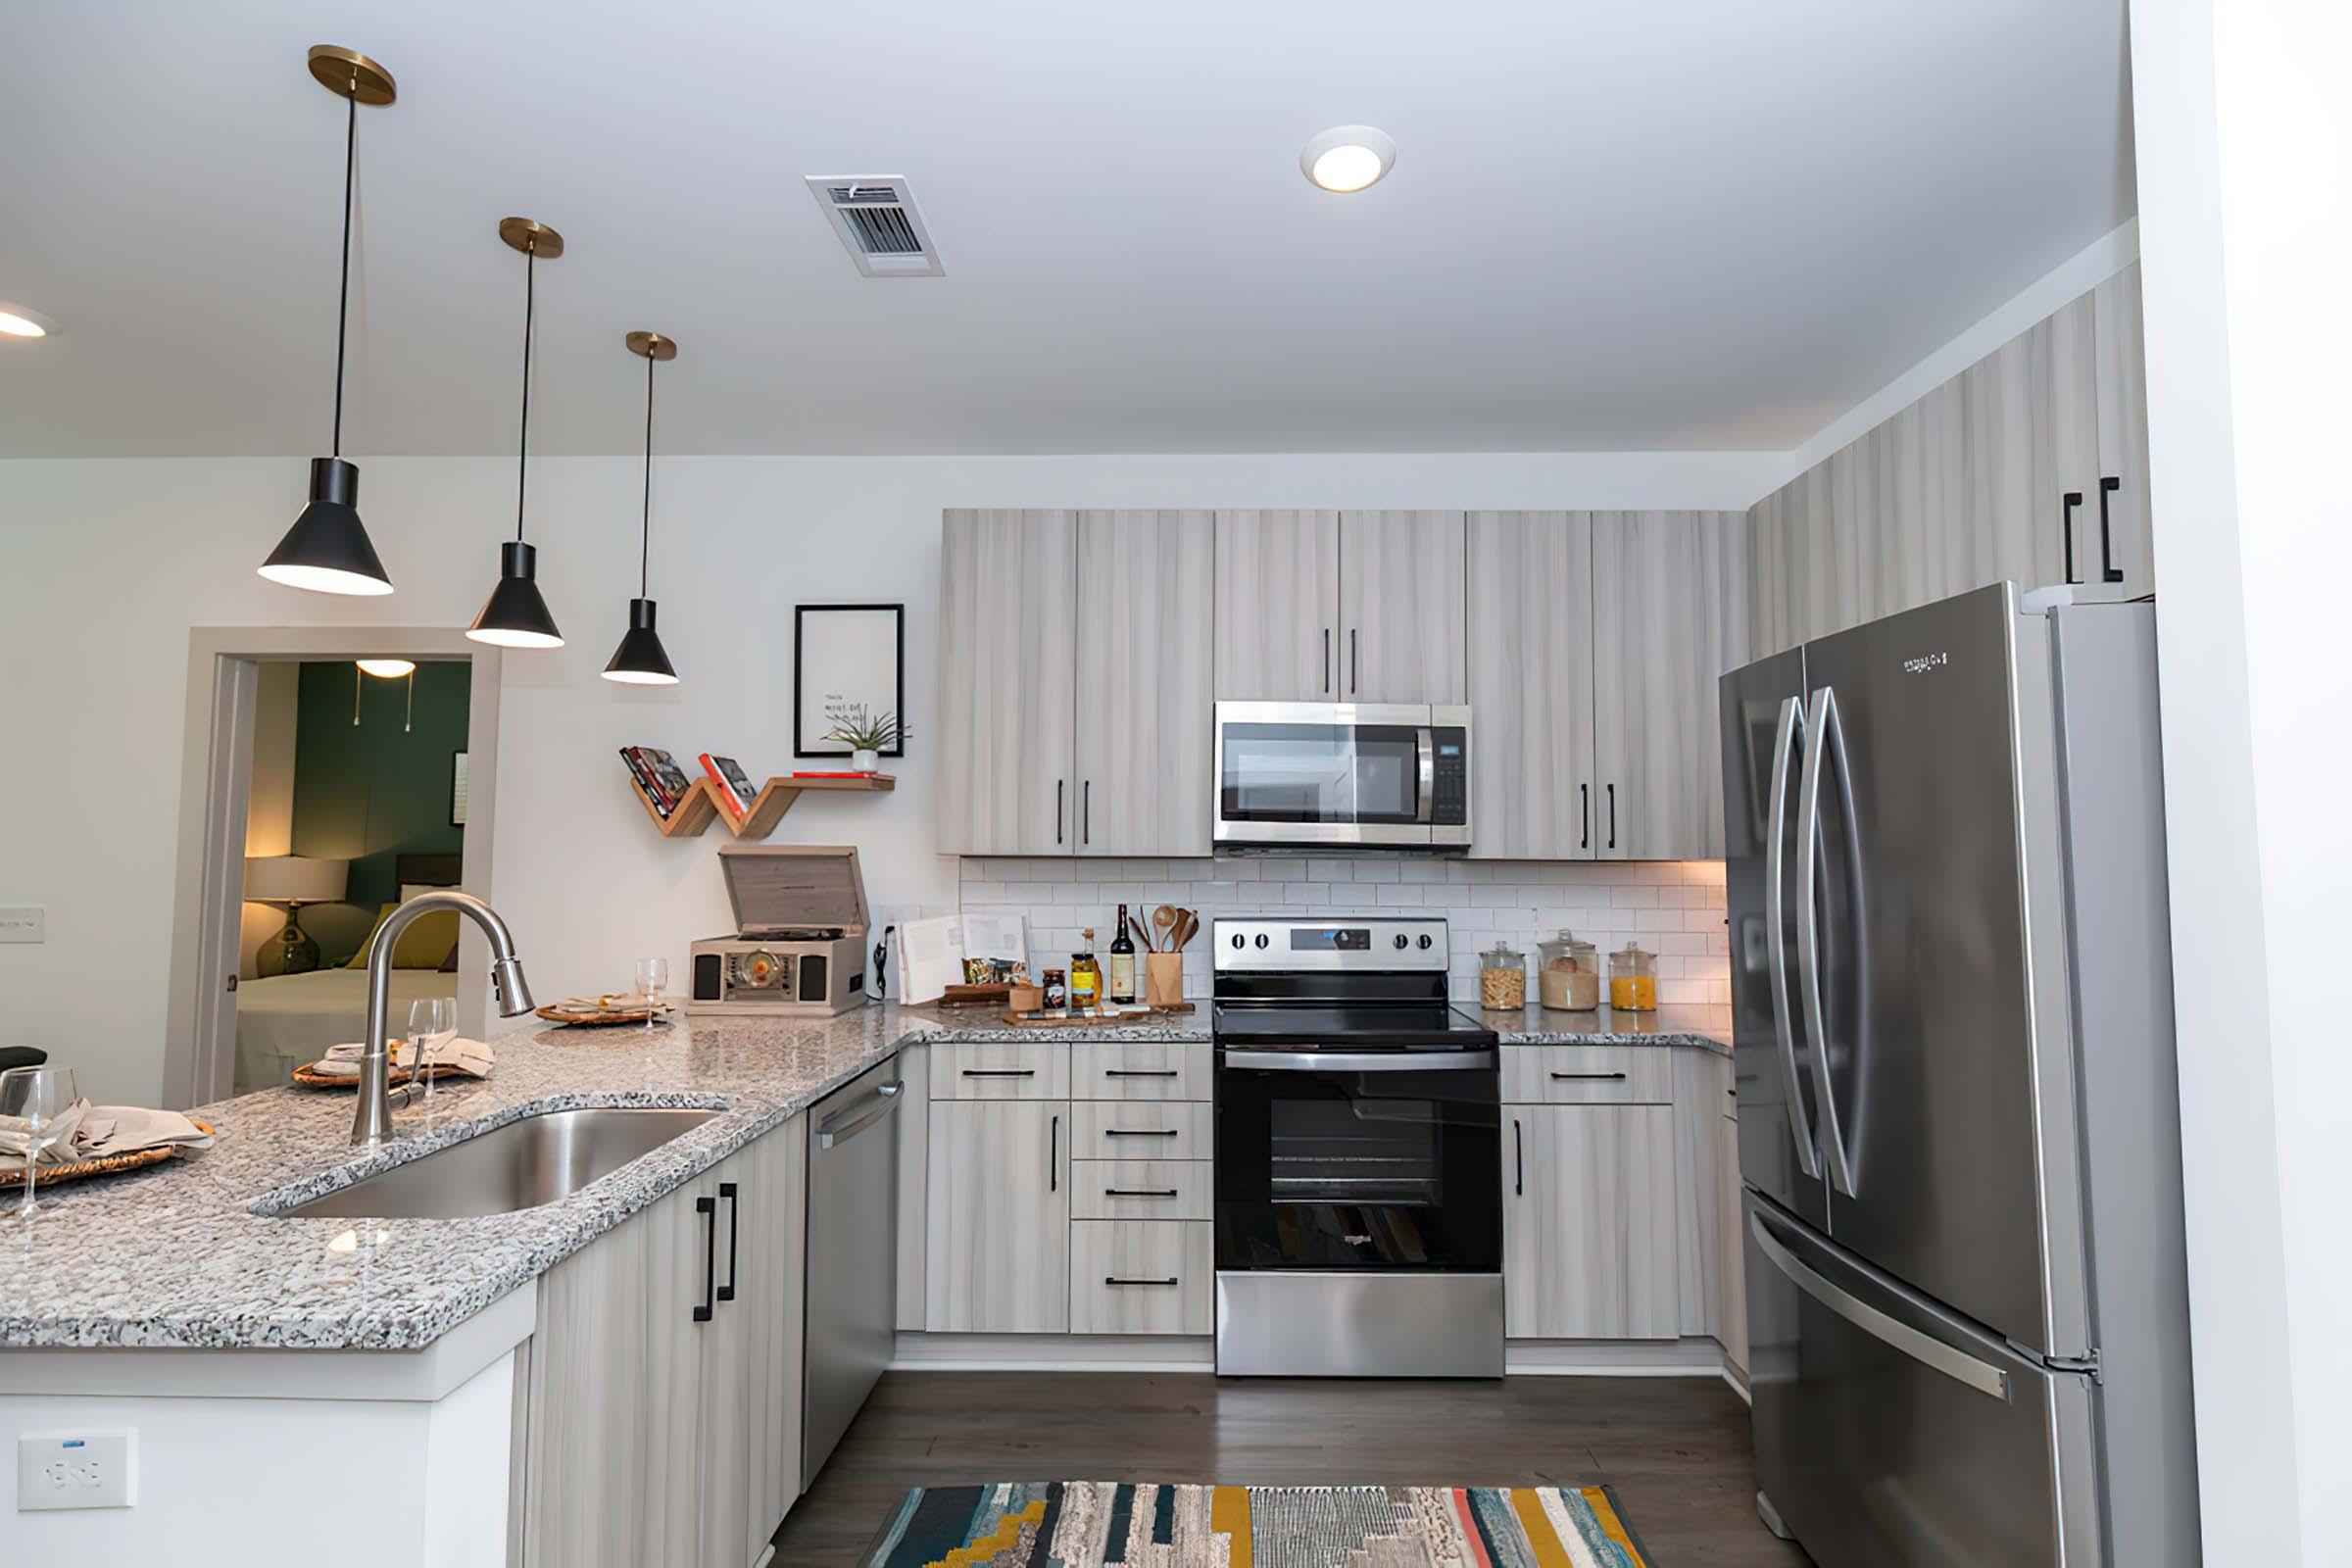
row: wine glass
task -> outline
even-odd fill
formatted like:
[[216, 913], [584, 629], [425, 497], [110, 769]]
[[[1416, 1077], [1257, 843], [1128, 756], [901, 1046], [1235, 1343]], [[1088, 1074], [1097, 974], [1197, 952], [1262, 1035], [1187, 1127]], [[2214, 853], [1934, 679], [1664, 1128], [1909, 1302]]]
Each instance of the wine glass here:
[[647, 1010], [646, 1026], [650, 1031], [656, 1022], [656, 1006], [668, 982], [669, 966], [667, 957], [643, 957], [635, 960], [635, 978], [638, 992]]
[[80, 1098], [72, 1068], [41, 1065], [16, 1068], [0, 1073], [0, 1116], [22, 1121], [25, 1139], [24, 1194], [14, 1213], [18, 1219], [28, 1219], [36, 1212], [34, 1167], [40, 1152], [56, 1144], [67, 1129], [58, 1124]]
[[451, 997], [429, 997], [413, 1000], [409, 1014], [409, 1034], [411, 1086], [422, 1085], [425, 1097], [431, 1095], [431, 1082], [425, 1072], [434, 1053], [456, 1034], [455, 999]]

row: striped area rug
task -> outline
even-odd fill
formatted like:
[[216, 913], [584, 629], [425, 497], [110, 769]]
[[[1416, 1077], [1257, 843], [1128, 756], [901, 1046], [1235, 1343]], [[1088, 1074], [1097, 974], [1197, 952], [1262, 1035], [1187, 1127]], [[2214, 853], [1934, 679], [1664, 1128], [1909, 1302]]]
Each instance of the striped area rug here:
[[865, 1568], [1652, 1568], [1609, 1488], [1264, 1487], [1050, 1482], [913, 1489], [897, 1508], [864, 1559]]

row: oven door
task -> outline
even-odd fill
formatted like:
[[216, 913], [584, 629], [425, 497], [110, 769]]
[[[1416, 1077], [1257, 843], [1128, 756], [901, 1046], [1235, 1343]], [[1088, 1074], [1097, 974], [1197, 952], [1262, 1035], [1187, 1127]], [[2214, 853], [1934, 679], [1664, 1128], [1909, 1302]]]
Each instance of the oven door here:
[[1215, 1251], [1219, 1271], [1314, 1271], [1495, 1274], [1501, 1267], [1501, 1174], [1497, 1060], [1494, 1050], [1349, 1052], [1342, 1045], [1320, 1050], [1217, 1049], [1215, 1096]]
[[1414, 705], [1222, 703], [1216, 704], [1214, 840], [1245, 845], [1319, 844], [1426, 846], [1434, 842], [1432, 822], [1437, 801], [1437, 748], [1430, 708]]

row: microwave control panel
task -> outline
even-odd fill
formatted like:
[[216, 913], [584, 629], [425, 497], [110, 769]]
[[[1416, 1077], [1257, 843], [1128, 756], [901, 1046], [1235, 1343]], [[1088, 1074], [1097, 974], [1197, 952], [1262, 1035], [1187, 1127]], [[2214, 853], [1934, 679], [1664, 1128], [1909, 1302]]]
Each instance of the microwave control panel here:
[[1437, 825], [1459, 826], [1468, 822], [1468, 738], [1466, 729], [1455, 727], [1438, 727], [1432, 733], [1434, 756], [1434, 777], [1431, 820]]

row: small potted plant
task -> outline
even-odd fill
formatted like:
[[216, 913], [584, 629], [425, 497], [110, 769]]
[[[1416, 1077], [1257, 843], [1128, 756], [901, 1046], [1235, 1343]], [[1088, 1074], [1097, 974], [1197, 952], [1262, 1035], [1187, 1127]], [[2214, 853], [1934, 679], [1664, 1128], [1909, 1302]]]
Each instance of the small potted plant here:
[[896, 715], [888, 711], [875, 715], [861, 705], [844, 711], [825, 738], [829, 742], [846, 745], [852, 749], [852, 769], [862, 774], [878, 772], [879, 752], [901, 747], [906, 734]]

